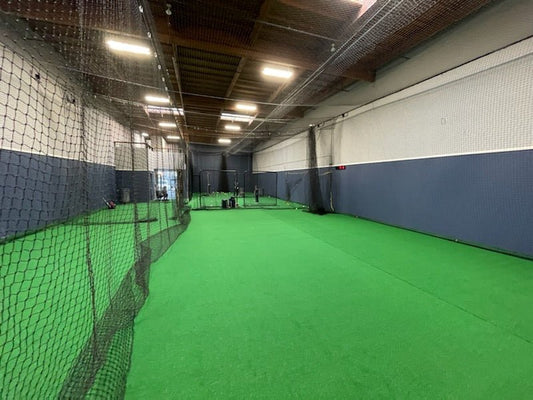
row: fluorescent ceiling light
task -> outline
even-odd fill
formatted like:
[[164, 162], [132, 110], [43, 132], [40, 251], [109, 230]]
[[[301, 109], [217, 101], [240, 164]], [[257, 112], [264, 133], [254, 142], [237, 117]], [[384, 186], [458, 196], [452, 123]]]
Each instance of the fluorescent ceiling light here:
[[249, 112], [253, 112], [257, 111], [257, 105], [253, 104], [238, 103], [237, 105], [236, 103], [236, 109], [242, 111]]
[[166, 139], [171, 140], [179, 140], [181, 139], [180, 136], [175, 136], [169, 135], [171, 136], [166, 136]]
[[145, 137], [149, 137], [149, 134], [145, 132], [142, 132], [142, 136]]
[[252, 122], [255, 118], [252, 116], [240, 114], [222, 113], [221, 114], [221, 120], [229, 121], [234, 122]]
[[237, 125], [227, 124], [226, 126], [225, 124], [225, 129], [229, 131], [240, 131], [241, 129], [241, 127]]
[[176, 124], [172, 122], [160, 122], [159, 125], [160, 127], [165, 128], [175, 128], [176, 126]]
[[183, 109], [181, 108], [180, 108], [163, 107], [159, 106], [148, 105], [144, 107], [146, 111], [146, 112], [155, 114], [170, 115], [184, 115]]
[[229, 139], [222, 138], [218, 139], [218, 142], [222, 144], [230, 144], [231, 142], [231, 140]]
[[150, 95], [146, 95], [144, 99], [148, 102], [157, 103], [166, 104], [170, 103], [170, 99], [167, 97], [154, 96]]
[[112, 50], [130, 53], [134, 54], [147, 55], [151, 55], [151, 51], [148, 47], [134, 44], [130, 43], [122, 42], [110, 39], [106, 41], [108, 47]]
[[265, 67], [262, 71], [263, 75], [268, 76], [279, 78], [288, 79], [292, 77], [293, 75], [293, 71], [291, 70], [285, 69], [281, 69], [269, 67]]

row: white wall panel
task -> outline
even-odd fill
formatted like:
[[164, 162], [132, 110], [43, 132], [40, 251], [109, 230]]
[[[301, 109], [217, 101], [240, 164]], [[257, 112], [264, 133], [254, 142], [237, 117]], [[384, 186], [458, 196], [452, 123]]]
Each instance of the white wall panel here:
[[356, 111], [335, 127], [334, 144], [336, 151], [334, 164], [347, 164], [421, 158], [533, 148], [533, 133], [531, 116], [532, 96], [532, 86], [528, 77], [532, 76], [533, 55], [530, 54], [495, 67], [404, 97], [391, 102], [382, 101], [371, 105], [362, 112]]
[[[96, 104], [82, 108], [82, 89], [71, 78], [52, 66], [38, 67], [40, 60], [25, 50], [11, 48], [0, 42], [0, 149], [7, 149], [29, 153], [45, 155], [108, 165], [113, 165], [114, 141], [131, 141], [130, 131], [102, 111], [98, 110]], [[34, 76], [38, 73], [40, 78]]]
[[273, 146], [263, 151], [254, 154], [253, 161], [253, 167], [254, 171], [277, 171], [301, 169], [307, 168], [308, 164], [307, 133], [303, 133]]
[[151, 171], [149, 163], [149, 153], [152, 152], [149, 148], [140, 144], [137, 144], [132, 147], [130, 144], [124, 144], [115, 146], [114, 155], [114, 163], [116, 170], [123, 171]]
[[[531, 113], [533, 106], [533, 39], [528, 39], [519, 43], [357, 109], [320, 129], [317, 138], [317, 153], [319, 166], [376, 162], [490, 152], [497, 152], [533, 148], [533, 133]], [[254, 154], [254, 169], [276, 171], [306, 168], [308, 164], [306, 135], [305, 133]]]

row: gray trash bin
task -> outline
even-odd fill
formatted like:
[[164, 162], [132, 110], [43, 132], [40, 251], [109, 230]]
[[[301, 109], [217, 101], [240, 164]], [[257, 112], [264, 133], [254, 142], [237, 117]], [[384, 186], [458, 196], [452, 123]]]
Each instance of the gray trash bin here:
[[124, 203], [129, 203], [130, 201], [130, 189], [128, 188], [122, 188], [121, 191], [121, 202]]

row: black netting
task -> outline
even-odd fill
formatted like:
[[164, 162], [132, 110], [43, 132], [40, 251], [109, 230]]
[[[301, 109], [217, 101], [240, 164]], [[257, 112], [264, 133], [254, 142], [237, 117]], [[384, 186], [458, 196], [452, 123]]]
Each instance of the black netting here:
[[251, 172], [247, 171], [242, 174], [244, 184], [241, 190], [240, 196], [244, 207], [252, 208], [271, 207], [279, 208], [285, 206], [278, 196], [278, 174], [274, 172], [263, 172], [257, 171]]
[[243, 209], [266, 208], [291, 208], [302, 205], [293, 203], [278, 192], [278, 172], [269, 172], [207, 169], [201, 171], [193, 182], [197, 182], [193, 191], [190, 203], [192, 210], [230, 208]]
[[228, 171], [227, 160], [227, 156], [223, 154], [221, 158], [220, 175], [218, 181], [217, 187], [215, 191], [220, 192], [230, 192], [230, 185], [233, 190], [233, 184], [229, 182], [231, 180], [236, 181], [235, 172]]
[[[158, 49], [147, 34], [151, 31], [146, 10], [137, 1], [4, 1], [0, 3], [0, 348], [0, 397], [7, 399], [81, 398], [85, 397], [114, 398], [123, 396], [126, 376], [130, 363], [134, 318], [147, 297], [150, 266], [176, 239], [189, 224], [189, 214], [185, 204], [187, 172], [184, 156], [186, 149], [179, 141], [166, 141], [158, 121], [181, 123], [171, 115], [157, 116], [147, 114], [141, 102], [145, 94], [168, 96], [171, 89], [160, 66]], [[149, 49], [150, 55], [125, 56], [110, 49], [108, 40], [130, 40]], [[117, 34], [102, 28], [111, 26]]]
[[320, 183], [317, 155], [316, 134], [315, 127], [313, 126], [309, 128], [308, 135], [308, 162], [309, 194], [309, 211], [318, 214], [325, 214], [326, 210], [324, 205]]

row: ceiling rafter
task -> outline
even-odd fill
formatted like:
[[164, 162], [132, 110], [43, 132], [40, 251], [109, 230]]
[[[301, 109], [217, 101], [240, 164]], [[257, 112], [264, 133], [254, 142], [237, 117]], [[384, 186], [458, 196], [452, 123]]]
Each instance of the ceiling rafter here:
[[[230, 97], [235, 86], [247, 62], [247, 57], [243, 57], [240, 61], [232, 80], [225, 94], [225, 97]], [[261, 20], [267, 16], [274, 0], [264, 0], [261, 6], [257, 20]], [[264, 25], [256, 21], [253, 28], [252, 32], [250, 36], [250, 46], [254, 46], [259, 36], [263, 26]], [[224, 106], [221, 110], [221, 112], [224, 111]]]
[[[318, 6], [311, 1], [291, 0], [278, 0], [279, 2], [296, 9], [314, 14], [324, 18], [333, 19], [333, 20], [345, 22], [347, 18], [346, 13], [339, 13], [340, 9], [339, 5], [331, 1], [332, 5], [322, 4]], [[358, 2], [354, 2], [349, 5], [353, 8], [353, 17], [355, 18], [359, 12], [359, 11], [362, 6]]]
[[[34, 0], [1, 1], [1, 11], [20, 19], [27, 28], [26, 40], [48, 42], [56, 49], [67, 62], [57, 66], [80, 76], [94, 93], [100, 93], [102, 97], [119, 96], [129, 103], [117, 106], [130, 117], [136, 126], [150, 126], [154, 117], [143, 110], [142, 103], [145, 92], [163, 90], [159, 74], [169, 75], [170, 86], [179, 90], [171, 91], [187, 112], [186, 136], [192, 141], [198, 140], [214, 143], [223, 130], [217, 130], [220, 111], [231, 110], [237, 101], [260, 103], [260, 115], [247, 129], [258, 128], [244, 143], [255, 143], [267, 125], [274, 133], [287, 128], [283, 125], [291, 118], [301, 118], [310, 108], [359, 80], [374, 82], [375, 71], [434, 35], [494, 0], [436, 0], [420, 8], [409, 0], [367, 0], [363, 1], [345, 0], [230, 0], [217, 2], [210, 0], [169, 0], [173, 13], [167, 13], [166, 1], [142, 0], [156, 21], [148, 30], [143, 24], [116, 24], [122, 19], [121, 10], [115, 7], [98, 15], [100, 0], [83, 0], [83, 8], [77, 0], [38, 2]], [[166, 62], [160, 66], [154, 60], [133, 65], [106, 51], [105, 38], [114, 36], [160, 48]], [[292, 80], [282, 83], [263, 79], [259, 69], [266, 63], [289, 67], [295, 72]], [[364, 32], [369, 40], [356, 40], [353, 53], [336, 53], [344, 42], [348, 47]], [[107, 62], [79, 64], [81, 50], [93, 59]], [[119, 69], [124, 65], [137, 72], [127, 77]], [[196, 135], [202, 130], [212, 132], [210, 139]], [[375, 33], [388, 26], [387, 35], [380, 36]], [[400, 6], [389, 9], [382, 7], [389, 3]], [[380, 18], [390, 11], [389, 20]], [[80, 10], [89, 11], [87, 16], [80, 14]], [[147, 30], [156, 36], [147, 38]], [[116, 65], [102, 68], [108, 62]], [[395, 17], [404, 22], [395, 24]], [[401, 18], [412, 14], [412, 19]], [[134, 108], [130, 102], [139, 102]]]
[[[312, 71], [316, 70], [321, 64], [311, 57], [293, 48], [279, 48], [275, 51], [272, 49], [262, 48], [257, 45], [251, 46], [244, 43], [237, 43], [235, 38], [228, 40], [224, 43], [221, 41], [214, 42], [200, 39], [202, 34], [209, 37], [217, 37], [216, 33], [212, 33], [206, 34], [205, 29], [200, 32], [177, 32], [173, 30], [168, 33], [159, 32], [159, 39], [164, 43], [178, 45], [178, 46], [223, 54], [265, 62], [284, 65], [295, 68]], [[360, 80], [373, 81], [374, 77], [374, 71], [358, 70], [354, 67], [347, 71], [341, 72], [341, 76]], [[225, 44], [229, 42], [233, 42], [230, 44]], [[220, 37], [224, 35], [218, 35]]]

